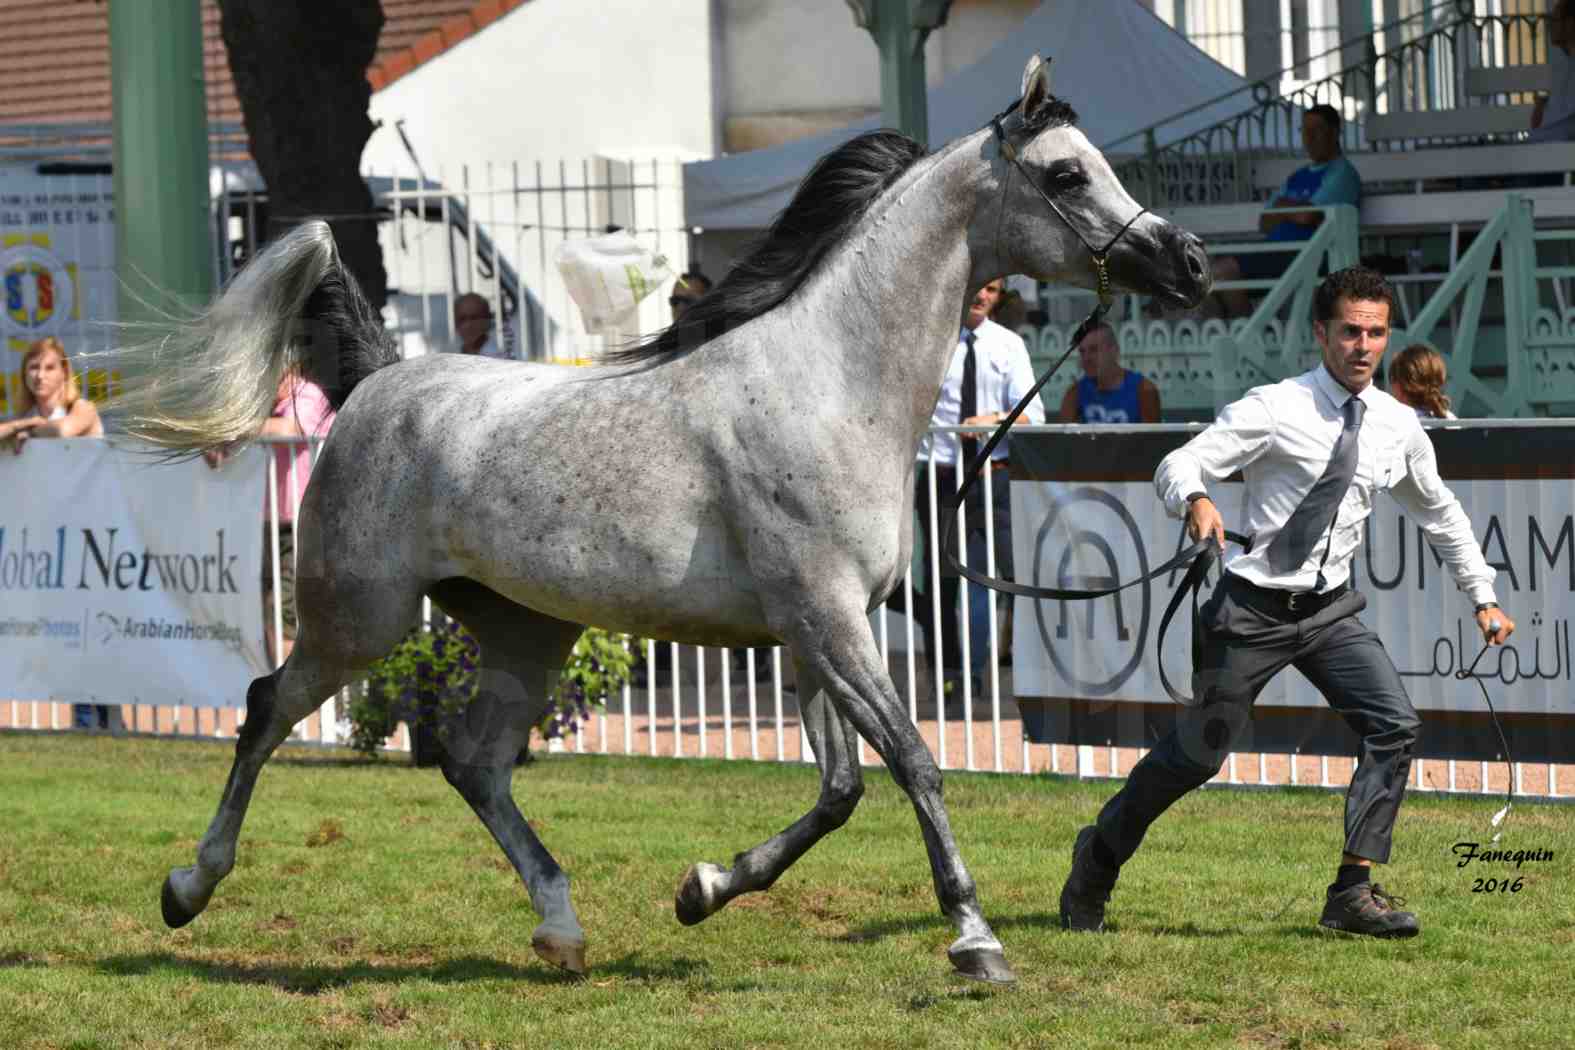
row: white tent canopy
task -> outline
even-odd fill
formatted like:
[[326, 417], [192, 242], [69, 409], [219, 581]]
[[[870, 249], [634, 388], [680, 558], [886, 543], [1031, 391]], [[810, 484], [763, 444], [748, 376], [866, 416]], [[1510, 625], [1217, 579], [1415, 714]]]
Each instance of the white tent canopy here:
[[[1202, 109], [1167, 123], [1158, 138], [1162, 145], [1243, 110], [1251, 104], [1244, 79], [1218, 63], [1133, 0], [1046, 0], [1020, 27], [978, 61], [929, 91], [930, 142], [937, 145], [977, 130], [1016, 96], [1023, 68], [1035, 50], [1052, 60], [1052, 88], [1079, 112], [1079, 126], [1101, 149], [1196, 106]], [[760, 229], [788, 203], [794, 188], [817, 159], [850, 137], [880, 126], [878, 116], [840, 130], [776, 147], [684, 165], [686, 222], [712, 229]], [[1142, 143], [1128, 140], [1116, 152], [1137, 152]]]

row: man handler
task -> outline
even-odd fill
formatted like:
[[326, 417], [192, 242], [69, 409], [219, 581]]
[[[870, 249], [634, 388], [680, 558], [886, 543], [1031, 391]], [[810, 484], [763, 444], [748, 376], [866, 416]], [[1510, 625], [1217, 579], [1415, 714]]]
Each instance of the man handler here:
[[1059, 901], [1064, 929], [1100, 931], [1119, 869], [1133, 856], [1150, 824], [1175, 801], [1216, 776], [1262, 687], [1289, 664], [1301, 671], [1360, 738], [1359, 763], [1346, 795], [1344, 851], [1319, 922], [1328, 929], [1385, 937], [1417, 935], [1418, 920], [1369, 879], [1371, 864], [1389, 861], [1392, 829], [1405, 791], [1419, 720], [1382, 641], [1357, 619], [1366, 599], [1349, 586], [1350, 564], [1377, 491], [1388, 490], [1421, 526], [1472, 605], [1484, 640], [1502, 645], [1516, 625], [1497, 605], [1487, 564], [1459, 502], [1438, 476], [1433, 448], [1412, 410], [1371, 384], [1388, 342], [1395, 296], [1377, 272], [1354, 266], [1328, 275], [1314, 295], [1313, 328], [1323, 362], [1309, 373], [1256, 389], [1226, 407], [1212, 426], [1161, 461], [1154, 483], [1171, 516], [1186, 516], [1190, 535], [1224, 541], [1224, 524], [1205, 487], [1239, 471], [1245, 479], [1243, 532], [1257, 537], [1253, 550], [1232, 557], [1200, 615], [1201, 653], [1194, 675], [1196, 706], [1179, 712], [1175, 729], [1135, 766], [1123, 787], [1076, 837], [1072, 868]]

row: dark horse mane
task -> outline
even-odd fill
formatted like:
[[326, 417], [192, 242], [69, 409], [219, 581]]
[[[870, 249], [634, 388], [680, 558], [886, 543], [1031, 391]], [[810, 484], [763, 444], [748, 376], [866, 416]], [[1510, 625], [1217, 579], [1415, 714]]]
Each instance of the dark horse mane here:
[[860, 135], [822, 157], [802, 181], [788, 206], [776, 217], [763, 237], [750, 246], [743, 260], [685, 312], [681, 320], [627, 348], [606, 354], [607, 361], [618, 364], [646, 362], [709, 341], [777, 307], [801, 285], [830, 249], [852, 230], [873, 202], [927, 153], [921, 145], [906, 136], [892, 130], [878, 130]]

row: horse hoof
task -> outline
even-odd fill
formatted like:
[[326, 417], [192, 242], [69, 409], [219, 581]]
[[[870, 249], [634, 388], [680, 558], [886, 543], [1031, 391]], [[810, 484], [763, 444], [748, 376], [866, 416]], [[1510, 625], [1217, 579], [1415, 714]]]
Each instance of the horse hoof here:
[[552, 934], [536, 933], [532, 939], [532, 949], [544, 962], [582, 978], [588, 973], [584, 940], [574, 941]]
[[161, 908], [163, 920], [170, 929], [178, 929], [188, 924], [200, 914], [200, 910], [192, 910], [180, 901], [175, 891], [172, 874], [166, 878], [161, 891]]
[[1015, 983], [1016, 977], [1006, 961], [1002, 950], [998, 947], [955, 948], [948, 950], [948, 956], [957, 972], [967, 978], [995, 984], [1008, 985]]
[[675, 914], [682, 925], [696, 925], [721, 908], [726, 901], [719, 901], [718, 885], [726, 876], [726, 870], [712, 863], [701, 862], [691, 866], [681, 880], [675, 896]]

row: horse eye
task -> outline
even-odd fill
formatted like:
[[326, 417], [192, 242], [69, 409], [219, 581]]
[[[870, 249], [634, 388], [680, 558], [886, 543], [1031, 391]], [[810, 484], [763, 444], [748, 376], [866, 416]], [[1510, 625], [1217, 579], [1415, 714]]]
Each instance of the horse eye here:
[[1072, 168], [1063, 168], [1050, 173], [1047, 180], [1051, 192], [1059, 194], [1071, 193], [1083, 187], [1087, 181], [1086, 177], [1080, 169]]

